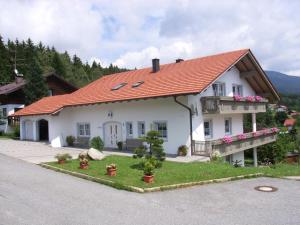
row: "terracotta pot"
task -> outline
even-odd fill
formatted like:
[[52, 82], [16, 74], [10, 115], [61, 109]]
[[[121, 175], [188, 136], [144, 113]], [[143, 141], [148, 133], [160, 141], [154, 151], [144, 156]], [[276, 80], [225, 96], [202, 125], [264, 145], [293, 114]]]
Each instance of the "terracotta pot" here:
[[65, 162], [65, 160], [58, 160], [58, 164], [64, 164]]
[[116, 175], [117, 171], [116, 173], [117, 169], [107, 168], [107, 175], [110, 176], [116, 176]]
[[148, 176], [150, 175], [144, 175], [144, 182], [148, 183], [152, 183], [154, 180], [154, 176], [152, 175]]
[[88, 164], [82, 163], [80, 163], [80, 169], [88, 169]]

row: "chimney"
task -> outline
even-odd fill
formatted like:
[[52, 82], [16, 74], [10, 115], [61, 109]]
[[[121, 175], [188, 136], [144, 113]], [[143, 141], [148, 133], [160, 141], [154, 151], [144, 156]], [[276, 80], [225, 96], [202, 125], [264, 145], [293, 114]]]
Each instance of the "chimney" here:
[[179, 62], [185, 61], [183, 59], [179, 58], [177, 60], [176, 58], [176, 63], [181, 63]]
[[159, 71], [160, 69], [159, 59], [157, 58], [153, 59], [152, 60], [152, 72], [155, 73]]

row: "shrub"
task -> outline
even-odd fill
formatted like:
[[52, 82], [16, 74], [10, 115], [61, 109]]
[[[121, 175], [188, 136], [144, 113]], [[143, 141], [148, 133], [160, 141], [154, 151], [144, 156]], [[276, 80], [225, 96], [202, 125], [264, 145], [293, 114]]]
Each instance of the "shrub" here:
[[141, 146], [139, 147], [134, 149], [134, 153], [133, 157], [136, 158], [140, 158], [144, 157], [147, 152], [147, 150], [146, 146]]
[[219, 151], [214, 151], [211, 156], [211, 160], [216, 162], [221, 161], [222, 161], [222, 159], [221, 155]]
[[182, 145], [178, 147], [178, 155], [181, 156], [186, 156], [187, 155], [188, 147], [186, 145]]
[[64, 154], [58, 154], [54, 157], [59, 161], [63, 160], [66, 161], [72, 159], [72, 156], [70, 154], [66, 153]]
[[67, 135], [66, 140], [68, 146], [73, 146], [75, 141], [75, 137], [73, 136], [68, 136]]
[[99, 136], [92, 138], [90, 143], [90, 147], [96, 149], [100, 151], [102, 151], [104, 147], [104, 144], [102, 140]]
[[15, 126], [13, 131], [13, 135], [15, 138], [19, 138], [20, 136], [20, 126], [18, 125], [16, 126]]
[[153, 164], [149, 161], [146, 161], [144, 165], [143, 172], [144, 170], [144, 175], [148, 176], [152, 176], [154, 173], [154, 168], [155, 168]]

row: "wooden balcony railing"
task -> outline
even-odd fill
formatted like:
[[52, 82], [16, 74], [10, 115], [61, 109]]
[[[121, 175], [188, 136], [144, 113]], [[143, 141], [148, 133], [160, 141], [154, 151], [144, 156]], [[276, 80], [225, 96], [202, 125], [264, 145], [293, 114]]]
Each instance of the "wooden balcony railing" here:
[[208, 97], [202, 97], [201, 100], [202, 108], [202, 112], [205, 114], [224, 114], [245, 113], [253, 113], [266, 112], [266, 105], [269, 101], [267, 99], [263, 99], [259, 101], [253, 101], [255, 102], [248, 101], [244, 98], [238, 101], [233, 98], [234, 97], [222, 96], [210, 96]]
[[239, 152], [256, 147], [264, 145], [270, 143], [275, 142], [277, 137], [277, 132], [272, 129], [265, 129], [267, 130], [258, 131], [254, 133], [247, 133], [243, 134], [243, 140], [238, 136], [233, 136], [230, 143], [226, 143], [223, 139], [224, 138], [210, 141], [193, 141], [194, 146], [193, 155], [212, 156], [213, 152], [218, 151], [222, 157], [223, 156], [230, 155]]

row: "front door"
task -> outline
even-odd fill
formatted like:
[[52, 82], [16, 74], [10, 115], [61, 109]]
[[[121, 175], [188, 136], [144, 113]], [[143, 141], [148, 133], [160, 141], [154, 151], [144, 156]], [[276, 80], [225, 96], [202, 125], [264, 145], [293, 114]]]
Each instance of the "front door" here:
[[112, 148], [117, 148], [117, 143], [118, 141], [122, 141], [122, 136], [121, 123], [115, 122], [110, 122], [105, 124], [105, 138], [104, 143], [105, 141], [105, 147]]

